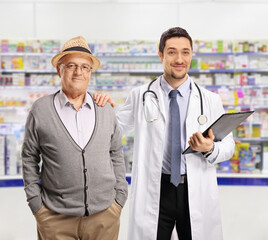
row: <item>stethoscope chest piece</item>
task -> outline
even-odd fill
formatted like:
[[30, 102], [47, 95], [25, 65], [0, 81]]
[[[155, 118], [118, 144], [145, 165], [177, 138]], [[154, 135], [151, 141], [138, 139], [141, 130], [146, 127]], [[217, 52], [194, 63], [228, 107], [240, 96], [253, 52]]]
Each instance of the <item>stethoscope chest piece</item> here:
[[202, 116], [201, 114], [198, 118], [198, 121], [200, 125], [204, 125], [207, 121], [207, 117], [206, 116], [202, 114]]

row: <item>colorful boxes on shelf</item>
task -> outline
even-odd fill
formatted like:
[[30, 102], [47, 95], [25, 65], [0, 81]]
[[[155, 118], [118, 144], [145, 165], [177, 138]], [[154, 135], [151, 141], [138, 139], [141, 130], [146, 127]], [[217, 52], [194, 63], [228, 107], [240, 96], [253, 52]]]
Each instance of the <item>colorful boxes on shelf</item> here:
[[243, 173], [254, 174], [259, 173], [261, 172], [262, 150], [262, 146], [259, 144], [253, 144], [245, 142], [241, 143], [237, 141], [235, 148], [235, 152], [231, 160], [220, 163], [219, 163], [217, 171], [220, 173]]

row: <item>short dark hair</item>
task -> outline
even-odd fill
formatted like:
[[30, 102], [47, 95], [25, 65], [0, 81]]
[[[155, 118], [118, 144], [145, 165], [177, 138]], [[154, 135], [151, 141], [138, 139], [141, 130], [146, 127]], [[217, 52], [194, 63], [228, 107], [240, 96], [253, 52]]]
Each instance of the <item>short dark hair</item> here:
[[165, 47], [166, 40], [167, 40], [173, 37], [183, 37], [187, 38], [190, 42], [191, 48], [193, 48], [192, 45], [192, 39], [186, 30], [182, 28], [178, 27], [173, 27], [175, 28], [171, 28], [164, 32], [161, 36], [159, 46], [159, 52], [163, 53], [163, 51]]

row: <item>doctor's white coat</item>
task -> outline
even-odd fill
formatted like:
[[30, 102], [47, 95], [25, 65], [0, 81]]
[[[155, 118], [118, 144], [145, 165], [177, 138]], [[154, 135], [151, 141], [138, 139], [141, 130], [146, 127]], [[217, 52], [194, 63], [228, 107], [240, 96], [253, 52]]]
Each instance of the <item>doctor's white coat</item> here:
[[[123, 136], [134, 130], [134, 143], [132, 173], [131, 184], [128, 235], [128, 240], [156, 240], [159, 209], [161, 175], [165, 134], [165, 123], [166, 115], [164, 107], [163, 97], [159, 78], [152, 84], [151, 88], [158, 96], [160, 108], [160, 114], [158, 120], [151, 123], [147, 122], [144, 116], [142, 96], [147, 89], [148, 84], [132, 90], [124, 105], [118, 109], [117, 115]], [[189, 154], [186, 155], [186, 163], [188, 184], [189, 204], [192, 235], [192, 240], [222, 240], [222, 232], [215, 164], [231, 158], [234, 151], [234, 142], [231, 133], [221, 141], [215, 143], [215, 147], [220, 150], [215, 162], [211, 164], [205, 159], [201, 153]], [[204, 114], [208, 117], [208, 122], [204, 125], [199, 125], [197, 119], [200, 114], [200, 97], [197, 88], [191, 79], [191, 84], [192, 88], [186, 122], [186, 128], [187, 146], [190, 135], [198, 131], [203, 131], [213, 123], [224, 111], [220, 97], [218, 95], [200, 87], [202, 93]]]

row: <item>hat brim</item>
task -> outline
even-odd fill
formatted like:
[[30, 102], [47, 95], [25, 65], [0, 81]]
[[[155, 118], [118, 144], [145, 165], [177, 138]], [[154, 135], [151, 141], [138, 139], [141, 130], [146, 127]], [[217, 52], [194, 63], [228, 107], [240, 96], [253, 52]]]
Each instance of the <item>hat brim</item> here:
[[92, 72], [96, 70], [100, 67], [100, 62], [98, 58], [88, 53], [83, 52], [79, 51], [70, 51], [66, 52], [62, 52], [54, 56], [51, 61], [52, 65], [56, 68], [57, 68], [58, 61], [63, 57], [66, 55], [76, 53], [82, 54], [88, 57], [92, 60], [93, 64], [92, 68]]

